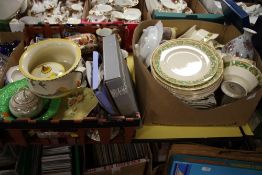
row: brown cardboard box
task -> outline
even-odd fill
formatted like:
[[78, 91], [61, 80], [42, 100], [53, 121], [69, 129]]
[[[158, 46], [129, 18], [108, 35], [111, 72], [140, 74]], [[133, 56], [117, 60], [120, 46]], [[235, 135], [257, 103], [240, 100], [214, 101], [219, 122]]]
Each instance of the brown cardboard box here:
[[[187, 3], [189, 8], [191, 8], [194, 13], [207, 14], [208, 14], [208, 12], [199, 0], [185, 0]], [[143, 16], [147, 16], [147, 19], [152, 19], [151, 17], [152, 11], [148, 11], [146, 4], [146, 2], [144, 2], [143, 12]], [[146, 0], [142, 0], [144, 1]]]
[[[176, 125], [198, 126], [225, 125], [235, 125], [240, 126], [246, 123], [251, 116], [257, 105], [262, 95], [262, 88], [257, 89], [249, 95], [232, 103], [207, 110], [201, 110], [193, 108], [185, 104], [156, 82], [154, 78], [141, 61], [134, 55], [136, 85], [136, 89], [140, 111], [144, 119], [145, 124], [149, 124]], [[194, 25], [215, 33], [219, 33], [218, 41], [222, 43], [226, 43], [241, 34], [233, 25], [227, 26], [209, 22], [194, 20], [170, 20], [166, 21], [162, 21], [165, 27], [178, 27], [178, 36], [182, 34], [187, 30]], [[133, 50], [134, 46], [138, 41], [142, 33], [142, 30], [148, 26], [153, 25], [158, 21], [151, 20], [142, 22], [136, 29], [133, 38]], [[257, 57], [257, 64], [261, 71], [262, 69], [262, 64], [258, 55]]]
[[[23, 41], [23, 33], [19, 32], [12, 33], [10, 32], [0, 32], [0, 43], [5, 42], [11, 42], [15, 40], [18, 40]], [[24, 46], [23, 45], [22, 43], [21, 45], [22, 41], [17, 47], [16, 49], [15, 47], [16, 52], [13, 51], [8, 59], [6, 69], [4, 71], [3, 75], [6, 75], [6, 73], [10, 67], [15, 66], [16, 66], [18, 61], [14, 61], [14, 58], [20, 58], [21, 52], [18, 51], [22, 50], [24, 49], [17, 49]], [[0, 87], [3, 87], [4, 83], [4, 81], [5, 77], [0, 77]]]

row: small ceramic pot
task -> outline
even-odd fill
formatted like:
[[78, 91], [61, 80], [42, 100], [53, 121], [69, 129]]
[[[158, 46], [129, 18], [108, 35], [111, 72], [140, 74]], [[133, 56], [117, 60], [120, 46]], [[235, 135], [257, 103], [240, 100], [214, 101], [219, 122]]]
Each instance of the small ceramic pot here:
[[[19, 69], [24, 76], [28, 79], [28, 86], [32, 92], [41, 97], [48, 98], [58, 98], [66, 95], [70, 93], [74, 89], [81, 86], [83, 75], [85, 68], [80, 66], [81, 60], [81, 51], [79, 46], [72, 41], [65, 39], [46, 39], [48, 40], [41, 41], [28, 47], [21, 57], [19, 61]], [[41, 65], [47, 63], [58, 63], [64, 66], [65, 71], [55, 75], [44, 77], [40, 77], [32, 75], [32, 71], [40, 65]], [[49, 67], [48, 71], [52, 71], [52, 68]], [[47, 71], [44, 67], [43, 71]]]
[[34, 94], [28, 89], [26, 88], [22, 88], [24, 89], [20, 89], [14, 96], [13, 95], [9, 102], [9, 108], [11, 112], [15, 117], [20, 118], [31, 118], [36, 116], [43, 110], [44, 104], [43, 99], [38, 97]]

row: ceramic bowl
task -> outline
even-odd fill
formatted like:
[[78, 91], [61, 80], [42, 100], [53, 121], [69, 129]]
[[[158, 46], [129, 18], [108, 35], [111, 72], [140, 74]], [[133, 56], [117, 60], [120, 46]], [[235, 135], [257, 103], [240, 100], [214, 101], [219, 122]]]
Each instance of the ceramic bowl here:
[[[24, 76], [28, 79], [28, 85], [31, 91], [37, 95], [41, 97], [50, 98], [58, 98], [69, 94], [71, 90], [81, 86], [83, 75], [85, 68], [80, 66], [81, 55], [81, 51], [79, 46], [72, 41], [67, 39], [46, 39], [48, 40], [41, 41], [35, 44], [29, 46], [25, 52], [22, 55], [19, 61], [19, 69]], [[52, 76], [44, 77], [40, 77], [32, 75], [32, 72], [37, 66], [46, 64], [47, 63], [57, 63], [64, 66], [65, 71], [58, 74], [52, 74]], [[48, 72], [52, 70], [51, 66], [47, 68], [43, 66], [42, 73]]]
[[15, 16], [18, 12], [21, 7], [22, 7], [24, 0], [14, 0], [10, 1], [2, 0], [0, 2], [0, 20], [8, 20]]
[[238, 60], [231, 60], [233, 61], [225, 62], [224, 79], [224, 80], [221, 86], [222, 91], [228, 96], [234, 98], [241, 98], [245, 96], [249, 93], [257, 86], [261, 84], [261, 80], [262, 76], [260, 70], [250, 63]]

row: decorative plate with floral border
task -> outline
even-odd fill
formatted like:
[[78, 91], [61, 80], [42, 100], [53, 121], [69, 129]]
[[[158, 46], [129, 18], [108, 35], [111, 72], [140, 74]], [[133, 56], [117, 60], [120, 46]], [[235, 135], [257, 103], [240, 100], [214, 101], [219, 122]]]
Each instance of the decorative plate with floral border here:
[[221, 58], [217, 53], [215, 49], [206, 44], [202, 42], [189, 39], [175, 39], [166, 42], [162, 44], [153, 52], [152, 59], [152, 67], [159, 76], [166, 81], [176, 86], [187, 87], [195, 86], [199, 85], [204, 84], [214, 77], [217, 72], [218, 68], [218, 63]]
[[197, 91], [202, 90], [206, 88], [208, 88], [214, 84], [218, 81], [220, 80], [223, 75], [224, 67], [223, 60], [221, 59], [219, 59], [217, 72], [216, 73], [209, 81], [204, 84], [200, 85], [193, 86], [189, 87], [177, 86], [173, 84], [168, 82], [164, 79], [162, 78], [158, 75], [153, 67], [151, 68], [152, 74], [155, 76], [153, 77], [158, 79], [157, 80], [173, 91], [177, 90], [190, 91]]

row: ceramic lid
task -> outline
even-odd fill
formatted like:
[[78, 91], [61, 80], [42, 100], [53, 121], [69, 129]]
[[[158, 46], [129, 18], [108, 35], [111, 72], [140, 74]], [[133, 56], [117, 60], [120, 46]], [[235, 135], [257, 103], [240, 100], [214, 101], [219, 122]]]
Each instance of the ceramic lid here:
[[63, 65], [59, 63], [53, 62], [47, 62], [42, 64], [41, 64], [34, 68], [31, 74], [36, 77], [41, 78], [54, 78], [61, 75], [65, 72], [65, 69]]
[[39, 97], [32, 93], [29, 89], [25, 88], [21, 88], [10, 100], [9, 105], [10, 110], [14, 116], [19, 117], [33, 117], [39, 113], [42, 110], [43, 106], [43, 100]]

